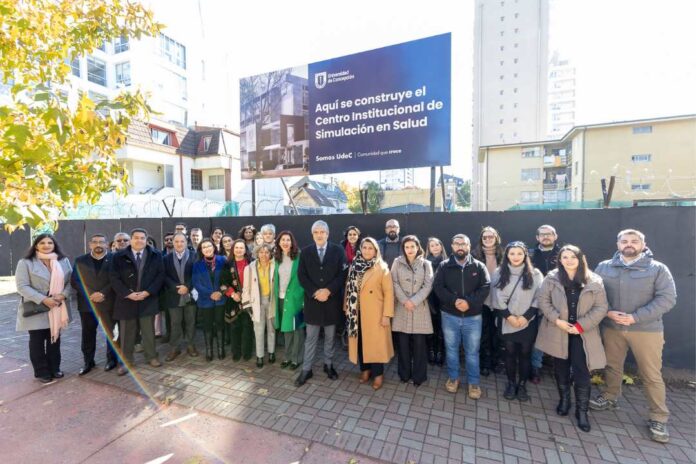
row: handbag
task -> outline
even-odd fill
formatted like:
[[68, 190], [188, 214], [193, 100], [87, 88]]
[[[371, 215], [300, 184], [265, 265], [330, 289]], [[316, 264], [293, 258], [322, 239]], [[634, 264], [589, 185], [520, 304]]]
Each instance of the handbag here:
[[37, 304], [32, 301], [25, 300], [23, 299], [22, 301], [23, 317], [28, 317], [49, 312], [51, 310], [47, 306], [41, 303]]

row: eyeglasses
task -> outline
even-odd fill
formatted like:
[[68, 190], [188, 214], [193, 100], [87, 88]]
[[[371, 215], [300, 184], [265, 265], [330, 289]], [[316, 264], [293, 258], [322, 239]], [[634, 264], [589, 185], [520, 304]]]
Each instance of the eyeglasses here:
[[470, 244], [466, 242], [453, 242], [452, 245], [452, 247], [456, 247], [460, 248], [469, 246]]
[[540, 237], [553, 237], [555, 234], [551, 232], [547, 232], [545, 233], [538, 233], [537, 235]]
[[117, 242], [129, 242], [129, 239], [116, 239], [118, 240], [114, 240]]
[[485, 240], [494, 240], [497, 238], [494, 236], [483, 236], [482, 239]]

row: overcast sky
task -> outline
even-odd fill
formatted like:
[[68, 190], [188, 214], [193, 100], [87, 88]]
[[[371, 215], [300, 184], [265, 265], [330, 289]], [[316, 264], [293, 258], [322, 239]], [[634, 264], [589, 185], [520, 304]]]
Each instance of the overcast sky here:
[[[207, 55], [206, 61], [208, 122], [239, 130], [239, 79], [251, 75], [368, 50], [447, 32], [452, 32], [452, 166], [445, 171], [464, 178], [470, 178], [472, 100], [473, 0], [457, 1], [431, 0], [426, 2], [410, 0], [392, 1], [359, 0], [343, 3], [310, 0], [250, 2], [231, 2], [220, 0], [152, 0], [154, 8], [162, 23], [184, 23], [193, 40], [199, 39]], [[696, 28], [693, 23], [696, 13], [696, 2], [689, 0], [551, 0], [550, 51], [557, 49], [576, 64], [578, 78], [576, 123], [592, 123], [690, 113], [696, 113]], [[417, 184], [428, 187], [429, 168], [417, 169]], [[370, 178], [370, 174], [360, 173], [346, 177], [353, 183]], [[202, 21], [192, 20], [192, 11], [200, 14]]]

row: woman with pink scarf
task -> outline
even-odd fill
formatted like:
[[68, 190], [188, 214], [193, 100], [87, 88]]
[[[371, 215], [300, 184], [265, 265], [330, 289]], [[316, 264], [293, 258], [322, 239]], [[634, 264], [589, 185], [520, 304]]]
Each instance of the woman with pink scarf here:
[[[65, 376], [60, 369], [60, 333], [69, 323], [68, 298], [71, 291], [70, 283], [71, 268], [68, 258], [63, 255], [54, 237], [45, 233], [37, 236], [34, 240], [31, 248], [25, 257], [18, 262], [15, 275], [17, 290], [21, 297], [17, 318], [16, 331], [29, 331], [29, 353], [35, 376], [41, 383], [48, 384]], [[24, 306], [26, 302], [47, 307], [50, 311], [24, 317]]]

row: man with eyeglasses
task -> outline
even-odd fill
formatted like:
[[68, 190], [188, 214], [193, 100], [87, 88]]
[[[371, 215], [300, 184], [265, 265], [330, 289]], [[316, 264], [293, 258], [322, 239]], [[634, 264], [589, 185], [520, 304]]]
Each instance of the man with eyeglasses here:
[[490, 278], [485, 265], [470, 255], [470, 239], [465, 234], [457, 234], [452, 239], [452, 257], [440, 264], [433, 283], [433, 288], [439, 300], [442, 313], [442, 323], [446, 353], [448, 379], [445, 385], [446, 390], [451, 393], [456, 393], [459, 387], [460, 368], [459, 355], [462, 344], [464, 345], [469, 398], [477, 400], [481, 397], [479, 355], [482, 326], [482, 307], [490, 288]]
[[[536, 238], [537, 242], [537, 246], [529, 250], [530, 257], [533, 266], [541, 271], [545, 277], [549, 272], [557, 268], [557, 262], [560, 246], [557, 242], [558, 237], [555, 228], [550, 225], [542, 225], [537, 230]], [[541, 380], [541, 372], [543, 357], [543, 352], [535, 348], [532, 351], [532, 356], [531, 361], [532, 367], [529, 380], [535, 384], [539, 384]], [[540, 312], [538, 317], [540, 325], [543, 316]]]
[[385, 230], [386, 236], [378, 241], [382, 258], [388, 265], [390, 269], [394, 261], [401, 253], [401, 247], [399, 234], [400, 232], [400, 223], [395, 219], [389, 219], [385, 225]]
[[114, 237], [114, 242], [118, 251], [126, 249], [129, 246], [130, 242], [130, 235], [124, 232], [118, 232]]
[[96, 338], [97, 328], [101, 325], [107, 337], [107, 360], [104, 370], [109, 371], [117, 367], [117, 357], [113, 345], [113, 335], [115, 324], [113, 317], [113, 309], [114, 299], [111, 287], [110, 271], [111, 255], [108, 251], [106, 236], [102, 234], [95, 234], [90, 237], [89, 246], [90, 252], [76, 258], [73, 267], [74, 271], [71, 276], [71, 285], [76, 291], [82, 331], [82, 340], [81, 347], [85, 364], [79, 371], [80, 376], [87, 375], [95, 366]]

